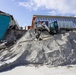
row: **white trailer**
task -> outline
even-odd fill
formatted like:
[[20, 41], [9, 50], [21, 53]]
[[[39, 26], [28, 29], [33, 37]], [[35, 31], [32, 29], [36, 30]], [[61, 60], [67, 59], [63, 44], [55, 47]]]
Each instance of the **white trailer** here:
[[67, 29], [71, 28], [75, 28], [73, 22], [71, 21], [57, 21], [59, 29], [60, 28], [69, 28]]

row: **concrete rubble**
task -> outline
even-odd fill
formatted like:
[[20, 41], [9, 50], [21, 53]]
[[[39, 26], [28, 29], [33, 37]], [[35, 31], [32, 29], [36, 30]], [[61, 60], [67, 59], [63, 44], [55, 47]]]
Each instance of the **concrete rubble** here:
[[11, 68], [17, 65], [21, 65], [25, 64], [25, 65], [29, 64], [38, 65], [43, 65], [58, 66], [73, 64], [76, 64], [76, 31], [70, 31], [65, 33], [59, 34], [55, 34], [54, 36], [49, 34], [47, 31], [42, 32], [40, 37], [43, 39], [41, 41], [37, 40], [36, 40], [35, 36], [36, 38], [35, 34], [36, 36], [34, 29], [30, 29], [32, 30], [27, 31], [24, 36], [17, 41], [18, 42], [13, 45], [7, 48], [3, 49], [0, 50], [0, 71], [5, 70], [3, 69]]

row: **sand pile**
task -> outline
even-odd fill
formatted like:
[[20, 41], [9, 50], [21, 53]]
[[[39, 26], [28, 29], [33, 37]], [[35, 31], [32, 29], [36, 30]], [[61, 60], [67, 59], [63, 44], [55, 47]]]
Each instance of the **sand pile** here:
[[30, 64], [36, 64], [34, 65], [44, 64], [52, 66], [67, 65], [72, 64], [76, 64], [76, 31], [72, 31], [61, 34], [57, 34], [53, 36], [51, 35], [46, 31], [41, 33], [41, 38], [44, 39], [40, 41], [36, 40], [35, 39], [36, 36], [34, 35], [36, 35], [34, 31], [35, 30], [29, 30], [15, 45], [10, 48], [4, 49], [6, 50], [2, 49], [4, 50], [0, 50], [0, 70], [2, 70], [13, 66], [16, 65], [27, 64], [25, 65]]

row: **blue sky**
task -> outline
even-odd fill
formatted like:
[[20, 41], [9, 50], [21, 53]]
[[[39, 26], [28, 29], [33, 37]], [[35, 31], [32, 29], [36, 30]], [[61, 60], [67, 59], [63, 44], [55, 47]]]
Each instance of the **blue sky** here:
[[0, 0], [0, 10], [1, 10], [10, 14], [12, 14], [17, 21], [19, 25], [24, 27], [25, 26], [31, 25], [32, 17], [34, 15], [53, 15], [57, 16], [55, 15], [64, 16], [76, 16], [76, 0]]

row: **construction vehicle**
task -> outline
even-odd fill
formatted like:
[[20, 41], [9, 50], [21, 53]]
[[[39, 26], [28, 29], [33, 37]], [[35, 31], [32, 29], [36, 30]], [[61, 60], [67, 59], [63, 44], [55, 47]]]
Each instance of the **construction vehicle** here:
[[45, 21], [41, 22], [40, 20], [38, 23], [35, 23], [35, 29], [36, 29], [41, 31], [46, 30], [51, 34], [54, 33], [52, 34], [58, 33], [59, 29], [58, 30], [58, 25], [57, 21], [55, 21], [49, 24], [49, 26], [46, 25]]
[[[48, 23], [48, 24], [47, 26], [46, 21], [38, 21], [40, 22], [36, 22], [34, 26], [35, 26], [36, 29], [41, 30], [46, 30], [50, 33], [53, 34], [57, 34], [59, 32], [65, 31], [76, 30], [76, 28], [73, 22], [71, 21], [56, 21]], [[47, 20], [47, 22], [48, 22], [48, 21]]]
[[7, 13], [0, 11], [0, 49], [3, 49], [11, 46], [16, 43], [17, 40], [22, 36], [23, 36], [24, 33], [25, 35], [26, 30], [22, 30], [19, 26], [17, 22], [14, 18], [13, 15], [11, 15]]
[[7, 13], [0, 11], [0, 41], [2, 41], [7, 31], [7, 30], [12, 29], [19, 29], [19, 25], [18, 24], [15, 20], [13, 16]]

